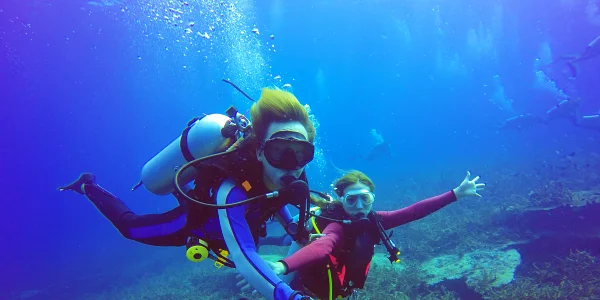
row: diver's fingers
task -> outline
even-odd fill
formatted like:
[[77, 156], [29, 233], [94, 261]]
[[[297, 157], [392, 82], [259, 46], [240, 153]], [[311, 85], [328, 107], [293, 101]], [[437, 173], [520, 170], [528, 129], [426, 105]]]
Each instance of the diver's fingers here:
[[257, 290], [253, 290], [251, 294], [254, 296], [257, 296], [258, 295], [258, 291]]
[[485, 185], [484, 183], [479, 183], [481, 184], [477, 184], [474, 186], [478, 189], [484, 189]]
[[480, 194], [476, 193], [475, 192], [475, 196], [480, 197], [482, 197]]
[[465, 180], [468, 181], [470, 177], [470, 171], [467, 171], [466, 175]]
[[236, 283], [236, 286], [239, 287], [243, 287], [243, 286], [248, 284], [246, 280], [245, 279], [241, 279], [240, 281]]
[[478, 176], [476, 177], [471, 181], [474, 183], [480, 179], [480, 176]]
[[245, 279], [244, 278], [239, 272], [237, 275], [236, 273], [236, 279], [241, 280]]
[[250, 284], [247, 284], [240, 289], [245, 292], [249, 291], [252, 287], [251, 288]]
[[321, 237], [325, 236], [325, 234], [310, 234], [309, 237], [309, 241], [311, 242]]

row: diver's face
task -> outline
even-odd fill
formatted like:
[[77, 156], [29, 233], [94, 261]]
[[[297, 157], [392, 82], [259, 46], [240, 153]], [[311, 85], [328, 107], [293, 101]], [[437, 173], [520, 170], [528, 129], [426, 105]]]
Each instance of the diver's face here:
[[356, 216], [361, 213], [366, 216], [371, 210], [374, 199], [374, 195], [368, 186], [360, 182], [357, 182], [345, 188], [343, 192], [344, 193], [341, 199], [343, 206], [344, 211], [351, 216]]
[[[287, 150], [285, 140], [283, 143], [278, 143], [271, 149], [267, 149], [267, 153], [270, 150], [276, 154], [268, 153], [265, 156], [265, 150], [264, 146], [259, 147], [257, 151], [257, 157], [263, 167], [263, 177], [266, 187], [271, 190], [278, 190], [285, 186], [281, 179], [285, 176], [290, 175], [298, 179], [305, 167], [305, 163], [299, 168], [289, 168], [287, 169], [274, 167], [269, 161], [267, 155], [271, 154], [271, 162], [275, 161], [273, 157]], [[292, 122], [283, 122], [271, 123], [267, 130], [266, 139], [262, 142], [262, 146], [270, 140], [277, 139], [280, 141], [283, 139], [290, 140], [290, 147], [291, 151], [298, 151], [299, 149], [295, 148], [294, 141], [303, 144], [308, 144], [308, 132], [300, 122], [294, 121]], [[314, 148], [311, 149], [314, 153]]]

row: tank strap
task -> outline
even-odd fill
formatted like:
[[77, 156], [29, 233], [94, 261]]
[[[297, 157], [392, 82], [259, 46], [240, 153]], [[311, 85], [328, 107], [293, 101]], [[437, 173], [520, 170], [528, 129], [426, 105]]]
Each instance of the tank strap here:
[[183, 131], [180, 140], [180, 149], [183, 156], [188, 162], [195, 160], [195, 159], [190, 150], [188, 144], [188, 135], [190, 130], [196, 122], [203, 118], [204, 117], [196, 117], [194, 118], [188, 122], [187, 126]]

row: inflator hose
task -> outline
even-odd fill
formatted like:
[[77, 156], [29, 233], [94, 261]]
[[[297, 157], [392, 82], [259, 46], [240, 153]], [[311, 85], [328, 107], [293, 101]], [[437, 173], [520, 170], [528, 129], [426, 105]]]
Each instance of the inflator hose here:
[[253, 102], [257, 102], [246, 93], [242, 90], [236, 85], [230, 81], [225, 79], [223, 79], [221, 80], [229, 84], [235, 88], [235, 89], [241, 93], [247, 98]]
[[[303, 180], [296, 180], [290, 183], [289, 185], [278, 191], [274, 191], [269, 193], [253, 197], [247, 199], [239, 202], [228, 204], [217, 205], [200, 201], [191, 197], [184, 192], [179, 181], [180, 175], [182, 172], [191, 167], [197, 165], [205, 160], [227, 154], [232, 151], [227, 151], [225, 152], [219, 153], [196, 159], [183, 165], [175, 174], [174, 184], [177, 191], [184, 198], [195, 203], [217, 209], [224, 209], [231, 208], [243, 205], [247, 203], [259, 200], [272, 198], [280, 196], [279, 195], [293, 197], [299, 191], [308, 194], [308, 185]], [[304, 201], [299, 204], [306, 209], [307, 201], [305, 198]], [[305, 218], [301, 218], [303, 221]]]
[[199, 158], [185, 164], [176, 172], [174, 180], [175, 189], [180, 193], [183, 198], [201, 205], [219, 209], [223, 209], [237, 207], [256, 200], [271, 198], [277, 196], [278, 192], [275, 192], [257, 196], [235, 203], [229, 204], [218, 205], [204, 202], [198, 200], [191, 197], [184, 192], [181, 185], [179, 181], [180, 175], [183, 171], [204, 161], [208, 159], [224, 155], [230, 153], [227, 151]]

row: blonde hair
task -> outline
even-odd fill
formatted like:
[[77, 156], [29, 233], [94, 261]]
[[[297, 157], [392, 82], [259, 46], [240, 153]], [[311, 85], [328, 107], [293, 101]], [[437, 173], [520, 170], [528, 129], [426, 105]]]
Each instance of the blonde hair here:
[[260, 143], [264, 141], [270, 124], [276, 122], [283, 122], [296, 121], [302, 124], [305, 128], [308, 134], [308, 141], [313, 143], [316, 133], [314, 125], [310, 119], [306, 109], [292, 93], [278, 89], [264, 88], [258, 101], [252, 105], [250, 112], [250, 116], [253, 123], [253, 131], [255, 142]]

